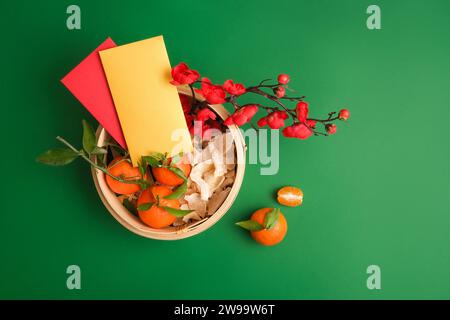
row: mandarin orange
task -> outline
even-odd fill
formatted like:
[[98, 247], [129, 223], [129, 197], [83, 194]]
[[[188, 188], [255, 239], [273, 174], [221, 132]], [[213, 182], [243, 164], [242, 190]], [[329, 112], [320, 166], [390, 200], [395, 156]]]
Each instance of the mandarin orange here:
[[[113, 176], [124, 179], [137, 180], [141, 178], [139, 170], [137, 167], [133, 167], [129, 161], [124, 159], [121, 157], [117, 157], [109, 163], [107, 168], [108, 172], [112, 174]], [[140, 190], [140, 186], [138, 184], [126, 183], [118, 181], [107, 175], [106, 176], [106, 181], [110, 189], [114, 192], [118, 194], [124, 194], [126, 195], [134, 193]]]
[[[153, 167], [152, 172], [155, 180], [164, 185], [171, 186], [177, 186], [183, 184], [184, 180], [176, 174], [167, 168], [159, 167]], [[174, 166], [181, 169], [185, 176], [188, 177], [190, 173], [191, 169], [191, 165], [185, 161], [181, 161]]]
[[[287, 222], [283, 214], [280, 211], [278, 218], [274, 226], [270, 229], [265, 229], [257, 231], [251, 231], [252, 238], [261, 244], [267, 246], [271, 246], [277, 244], [283, 240], [287, 232], [288, 227]], [[253, 213], [250, 219], [257, 222], [262, 226], [264, 226], [264, 221], [267, 213], [273, 210], [273, 208], [263, 208], [258, 210]]]
[[[171, 189], [167, 187], [154, 185], [147, 189], [142, 192], [138, 199], [137, 204], [138, 207], [145, 203], [154, 203], [148, 210], [138, 210], [139, 217], [145, 224], [153, 228], [163, 228], [169, 226], [176, 220], [175, 216], [169, 213], [162, 207], [164, 206], [172, 208], [179, 209], [180, 205], [179, 201], [176, 199], [165, 199], [164, 197], [172, 193]], [[157, 197], [159, 201], [159, 205], [156, 204]]]

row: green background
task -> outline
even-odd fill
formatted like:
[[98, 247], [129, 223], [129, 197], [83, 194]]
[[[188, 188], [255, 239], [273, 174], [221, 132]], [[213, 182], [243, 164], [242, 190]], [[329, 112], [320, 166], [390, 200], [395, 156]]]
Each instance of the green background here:
[[[349, 1], [108, 1], [1, 1], [2, 79], [1, 89], [3, 118], [0, 128], [3, 141], [0, 229], [0, 298], [143, 298], [147, 299], [230, 298], [363, 299], [450, 298], [450, 194], [449, 143], [448, 136], [450, 113], [450, 1]], [[64, 168], [50, 168], [33, 162], [36, 155], [59, 144], [53, 139], [59, 134], [76, 143], [81, 141], [81, 118], [94, 119], [58, 81], [74, 66], [108, 36], [122, 44], [164, 34], [172, 65], [183, 60], [218, 83], [231, 78], [248, 85], [283, 72], [291, 74], [291, 86], [307, 96], [312, 116], [319, 117], [345, 106], [351, 110], [351, 119], [346, 123], [338, 123], [338, 133], [331, 137], [313, 137], [306, 141], [280, 139], [280, 171], [274, 176], [260, 176], [260, 165], [248, 165], [242, 188], [232, 208], [214, 227], [195, 237], [175, 242], [154, 241], [136, 236], [120, 226], [106, 210], [98, 197], [87, 165], [80, 161]], [[305, 192], [304, 204], [297, 208], [282, 208], [289, 223], [289, 231], [283, 243], [275, 247], [262, 247], [253, 242], [247, 233], [233, 223], [245, 219], [257, 208], [276, 205], [273, 195], [278, 186], [299, 185]], [[366, 7], [377, 3], [382, 9], [382, 30], [371, 31], [366, 28]], [[69, 291], [66, 287], [66, 266], [78, 264], [82, 271], [82, 290]], [[66, 28], [66, 7], [77, 3], [81, 9], [82, 29], [71, 31]], [[381, 266], [382, 290], [368, 290], [366, 268], [373, 264]]]

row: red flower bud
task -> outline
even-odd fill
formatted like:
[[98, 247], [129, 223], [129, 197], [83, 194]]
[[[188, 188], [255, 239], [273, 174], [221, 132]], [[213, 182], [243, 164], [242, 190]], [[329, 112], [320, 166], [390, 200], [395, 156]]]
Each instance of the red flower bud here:
[[350, 113], [349, 110], [345, 109], [343, 109], [339, 111], [338, 118], [341, 120], [346, 120], [350, 117]]
[[277, 87], [273, 90], [273, 91], [278, 98], [281, 98], [285, 96], [285, 88], [281, 86]]
[[206, 108], [201, 109], [197, 114], [196, 119], [200, 121], [205, 121], [209, 119], [215, 120], [216, 119], [216, 115], [213, 111], [206, 107]]
[[203, 79], [202, 77], [201, 90], [197, 89], [196, 92], [202, 95], [206, 99], [208, 103], [213, 104], [218, 104], [223, 103], [225, 102], [226, 94], [225, 90], [219, 85], [213, 85], [209, 79], [205, 77]]
[[173, 79], [170, 83], [177, 86], [180, 85], [187, 84], [191, 84], [195, 82], [199, 77], [199, 73], [197, 71], [189, 69], [188, 65], [184, 63], [180, 63], [171, 70], [171, 74]]
[[283, 129], [282, 134], [286, 137], [296, 138], [304, 140], [305, 139], [309, 138], [313, 133], [306, 125], [302, 124], [294, 124]]
[[246, 91], [245, 87], [241, 84], [237, 83], [234, 83], [233, 80], [226, 80], [224, 83], [223, 87], [229, 94], [236, 95], [241, 95], [245, 93]]
[[225, 118], [224, 124], [228, 126], [233, 125], [234, 123], [233, 117], [231, 116], [229, 116], [226, 120]]
[[241, 126], [248, 122], [250, 119], [245, 116], [244, 114], [240, 113], [241, 114], [237, 114], [233, 117], [232, 117], [234, 125]]
[[258, 110], [258, 106], [253, 104], [249, 105], [247, 105], [240, 109], [245, 116], [249, 118], [251, 118], [255, 115]]
[[315, 129], [316, 125], [316, 121], [314, 120], [308, 120], [308, 118], [305, 122], [305, 124], [309, 127], [313, 129]]
[[305, 122], [308, 116], [309, 108], [309, 106], [307, 102], [301, 101], [296, 105], [296, 111], [298, 120], [303, 123]]
[[233, 114], [228, 117], [224, 122], [225, 125], [235, 125], [240, 126], [250, 121], [254, 115], [255, 115], [259, 108], [255, 105], [247, 105], [239, 109]]
[[260, 127], [263, 127], [267, 125], [267, 117], [263, 117], [261, 118], [257, 121], [257, 125]]
[[335, 133], [336, 133], [337, 129], [337, 126], [334, 124], [327, 124], [325, 128], [326, 128], [327, 133], [331, 135]]
[[288, 114], [284, 111], [274, 111], [267, 116], [260, 119], [257, 124], [261, 127], [267, 125], [272, 129], [278, 129], [284, 127], [285, 123], [284, 120], [288, 118]]
[[280, 74], [277, 79], [278, 81], [278, 83], [283, 84], [287, 84], [290, 80], [290, 79], [289, 75], [285, 74]]
[[288, 116], [286, 112], [282, 111], [276, 111], [272, 113], [267, 117], [267, 122], [268, 126], [272, 129], [278, 129], [284, 127], [285, 123], [284, 120], [288, 118]]

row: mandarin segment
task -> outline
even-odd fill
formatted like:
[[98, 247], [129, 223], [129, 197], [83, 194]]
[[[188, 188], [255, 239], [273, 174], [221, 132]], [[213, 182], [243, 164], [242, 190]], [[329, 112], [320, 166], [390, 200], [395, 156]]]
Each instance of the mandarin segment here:
[[301, 205], [303, 201], [303, 194], [302, 190], [296, 187], [290, 186], [286, 186], [278, 190], [277, 195], [277, 201], [281, 204], [287, 206], [293, 207]]

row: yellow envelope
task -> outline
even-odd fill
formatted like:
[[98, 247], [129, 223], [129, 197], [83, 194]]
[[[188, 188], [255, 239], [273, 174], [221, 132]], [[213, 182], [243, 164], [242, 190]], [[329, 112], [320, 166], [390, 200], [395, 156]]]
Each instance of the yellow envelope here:
[[192, 151], [192, 143], [176, 87], [170, 84], [171, 76], [171, 68], [163, 37], [159, 36], [105, 50], [99, 53], [127, 145], [133, 165], [137, 166], [141, 157], [152, 152], [166, 153], [170, 156], [183, 152]]

